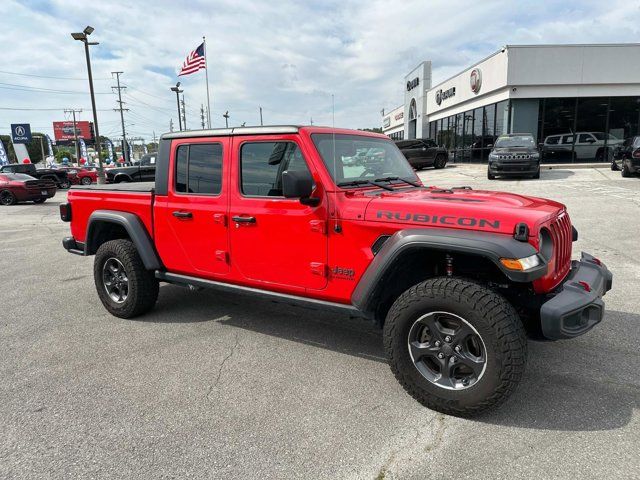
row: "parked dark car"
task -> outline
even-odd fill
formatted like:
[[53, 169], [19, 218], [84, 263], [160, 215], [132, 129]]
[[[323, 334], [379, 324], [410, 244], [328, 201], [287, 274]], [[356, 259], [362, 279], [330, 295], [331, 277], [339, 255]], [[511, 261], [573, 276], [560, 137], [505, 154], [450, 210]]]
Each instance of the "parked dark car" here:
[[68, 189], [71, 185], [71, 181], [66, 171], [55, 169], [37, 169], [35, 164], [27, 163], [29, 164], [13, 164], [5, 165], [0, 167], [0, 173], [21, 173], [36, 178], [34, 179], [52, 180], [58, 189]]
[[614, 150], [611, 166], [611, 170], [620, 170], [623, 177], [629, 177], [632, 175], [640, 173], [640, 136], [633, 136], [625, 139], [622, 144]]
[[515, 133], [511, 134], [500, 135], [496, 140], [492, 150], [489, 155], [487, 178], [491, 180], [499, 176], [529, 176], [536, 179], [540, 178], [540, 155], [536, 143], [532, 134], [526, 133]]
[[141, 160], [132, 166], [110, 168], [105, 171], [107, 183], [143, 182], [150, 182], [155, 181], [156, 164], [156, 153], [142, 155]]
[[404, 155], [412, 167], [418, 170], [423, 168], [432, 166], [437, 169], [445, 168], [448, 158], [448, 153], [446, 149], [442, 147], [438, 147], [434, 141], [429, 139], [415, 139], [413, 140], [402, 140], [394, 142]]
[[0, 173], [0, 205], [10, 206], [23, 201], [32, 201], [38, 204], [43, 203], [49, 198], [53, 197], [56, 192], [56, 186], [53, 180], [45, 179], [37, 179], [28, 175], [19, 173]]

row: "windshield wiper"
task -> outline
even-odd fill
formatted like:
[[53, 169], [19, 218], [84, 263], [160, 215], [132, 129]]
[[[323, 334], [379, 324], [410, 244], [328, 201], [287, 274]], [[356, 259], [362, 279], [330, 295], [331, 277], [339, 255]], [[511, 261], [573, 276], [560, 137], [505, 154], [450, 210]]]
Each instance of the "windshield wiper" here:
[[341, 182], [336, 185], [340, 187], [355, 186], [359, 186], [370, 185], [378, 187], [390, 191], [395, 191], [392, 187], [376, 182], [378, 181], [366, 180], [355, 180], [353, 181]]
[[388, 176], [390, 177], [379, 178], [375, 179], [376, 182], [380, 182], [387, 181], [385, 182], [398, 181], [402, 181], [408, 184], [413, 186], [422, 188], [424, 186], [416, 182], [403, 178], [395, 176]]

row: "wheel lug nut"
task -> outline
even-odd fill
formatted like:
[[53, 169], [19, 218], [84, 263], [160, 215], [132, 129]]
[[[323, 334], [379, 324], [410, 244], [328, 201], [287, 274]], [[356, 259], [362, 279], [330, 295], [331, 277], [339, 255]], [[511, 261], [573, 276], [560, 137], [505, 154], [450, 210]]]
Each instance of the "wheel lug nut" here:
[[438, 358], [442, 359], [444, 358], [444, 354], [442, 353], [438, 353]]
[[441, 346], [441, 342], [439, 341], [435, 341], [434, 345], [437, 347], [440, 347]]
[[452, 340], [450, 336], [446, 336], [445, 338], [445, 342], [449, 343]]
[[454, 350], [459, 353], [461, 351], [461, 347], [462, 346], [458, 345], [456, 346], [455, 346]]
[[456, 357], [451, 357], [451, 363], [455, 363], [456, 361]]

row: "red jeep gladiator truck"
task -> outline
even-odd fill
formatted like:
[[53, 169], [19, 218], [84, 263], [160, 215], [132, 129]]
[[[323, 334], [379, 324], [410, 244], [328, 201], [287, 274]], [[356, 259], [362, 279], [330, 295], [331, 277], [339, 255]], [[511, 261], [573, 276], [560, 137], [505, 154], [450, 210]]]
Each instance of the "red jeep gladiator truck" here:
[[[350, 130], [308, 126], [266, 126], [169, 133], [161, 136], [154, 182], [73, 187], [59, 211], [63, 220], [71, 223], [71, 236], [63, 239], [63, 246], [74, 255], [95, 255], [94, 278], [99, 298], [111, 314], [128, 319], [152, 310], [158, 296], [160, 282], [233, 291], [368, 318], [382, 327], [385, 351], [393, 373], [409, 394], [431, 409], [467, 417], [499, 404], [511, 394], [524, 372], [528, 337], [555, 340], [583, 335], [603, 319], [603, 296], [612, 286], [612, 275], [601, 261], [586, 253], [572, 262], [572, 243], [578, 236], [562, 203], [510, 193], [472, 190], [468, 187], [439, 188], [424, 186], [394, 143], [384, 135]], [[367, 162], [352, 162], [352, 157], [369, 157]]]

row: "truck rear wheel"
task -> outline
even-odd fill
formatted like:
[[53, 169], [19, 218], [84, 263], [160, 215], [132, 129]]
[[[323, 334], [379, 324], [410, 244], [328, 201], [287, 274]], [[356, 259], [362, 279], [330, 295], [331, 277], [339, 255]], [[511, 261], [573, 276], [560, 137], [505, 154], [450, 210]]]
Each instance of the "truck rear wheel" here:
[[146, 270], [134, 244], [129, 240], [120, 239], [106, 242], [100, 246], [96, 254], [94, 264], [94, 278], [98, 295], [104, 306], [112, 315], [122, 318], [132, 318], [147, 312], [152, 309], [156, 302], [159, 290], [159, 284], [152, 271]]
[[459, 416], [472, 416], [503, 403], [515, 389], [525, 369], [527, 350], [526, 334], [516, 311], [503, 297], [481, 285], [459, 278], [439, 277], [422, 282], [405, 291], [393, 304], [387, 316], [384, 328], [384, 346], [392, 370], [399, 382], [410, 395], [427, 407], [448, 414]]

